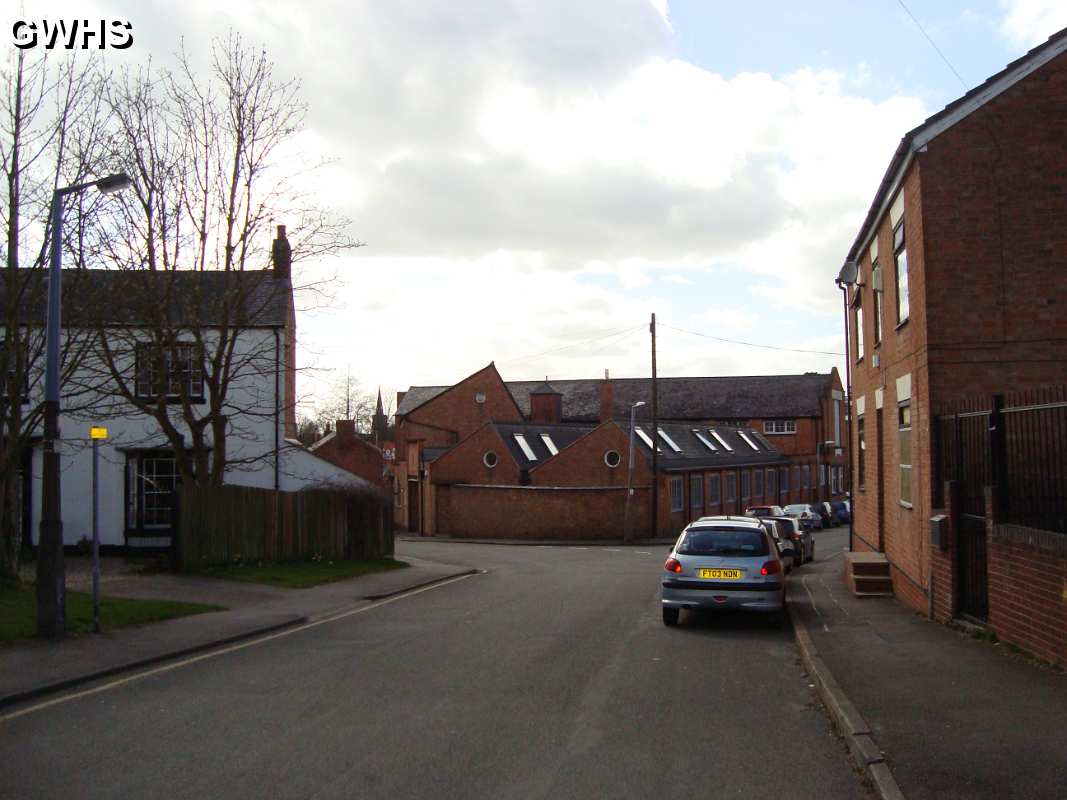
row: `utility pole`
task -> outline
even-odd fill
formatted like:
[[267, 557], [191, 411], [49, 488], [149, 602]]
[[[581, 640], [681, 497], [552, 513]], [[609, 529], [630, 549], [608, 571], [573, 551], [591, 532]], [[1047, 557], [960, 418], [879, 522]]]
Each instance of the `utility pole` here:
[[652, 312], [650, 325], [651, 341], [651, 418], [652, 458], [652, 492], [651, 515], [651, 538], [657, 538], [659, 491], [658, 458], [658, 400], [656, 354], [656, 315]]

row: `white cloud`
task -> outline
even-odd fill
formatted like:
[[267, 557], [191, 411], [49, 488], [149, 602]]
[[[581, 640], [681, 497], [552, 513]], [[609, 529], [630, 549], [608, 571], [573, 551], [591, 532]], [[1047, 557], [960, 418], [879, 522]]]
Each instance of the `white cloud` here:
[[1016, 47], [1029, 48], [1041, 43], [1051, 35], [1067, 26], [1067, 4], [1060, 0], [1000, 0], [1000, 5], [1006, 14], [1001, 24], [1001, 31]]

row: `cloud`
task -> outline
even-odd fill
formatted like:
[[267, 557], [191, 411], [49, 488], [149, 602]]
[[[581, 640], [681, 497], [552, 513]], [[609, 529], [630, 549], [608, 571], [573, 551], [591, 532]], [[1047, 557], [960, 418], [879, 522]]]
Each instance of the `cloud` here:
[[1061, 0], [1000, 0], [999, 3], [1005, 14], [1000, 27], [1001, 32], [1015, 46], [1022, 48], [1030, 48], [1044, 41], [1051, 35], [1067, 26], [1067, 5]]

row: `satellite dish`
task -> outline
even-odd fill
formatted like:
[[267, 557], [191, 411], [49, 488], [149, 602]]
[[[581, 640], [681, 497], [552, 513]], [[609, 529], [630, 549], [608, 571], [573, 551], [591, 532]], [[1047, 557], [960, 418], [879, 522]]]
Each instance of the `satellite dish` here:
[[836, 282], [840, 284], [851, 285], [855, 284], [858, 276], [858, 264], [854, 261], [849, 260], [844, 262], [837, 278]]

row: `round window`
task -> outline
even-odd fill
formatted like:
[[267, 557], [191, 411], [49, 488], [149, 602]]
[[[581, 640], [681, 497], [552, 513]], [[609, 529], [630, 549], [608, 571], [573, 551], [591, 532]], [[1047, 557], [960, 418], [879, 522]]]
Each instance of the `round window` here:
[[483, 456], [483, 462], [486, 467], [491, 468], [495, 467], [498, 462], [498, 457], [496, 453], [492, 451], [487, 451]]
[[604, 461], [607, 466], [611, 468], [617, 468], [621, 462], [621, 456], [617, 450], [608, 450], [604, 456]]

